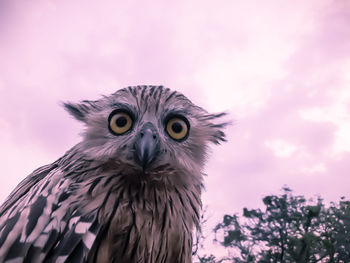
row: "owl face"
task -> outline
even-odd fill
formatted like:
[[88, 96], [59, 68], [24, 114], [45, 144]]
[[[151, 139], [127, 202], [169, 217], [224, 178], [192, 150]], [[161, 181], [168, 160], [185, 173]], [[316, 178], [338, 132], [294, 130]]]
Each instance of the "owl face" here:
[[222, 129], [227, 123], [218, 121], [223, 114], [209, 114], [203, 109], [195, 105], [181, 93], [159, 86], [138, 86], [122, 89], [97, 101], [84, 101], [79, 104], [66, 103], [65, 108], [78, 120], [83, 121], [86, 126], [83, 139], [79, 146], [85, 157], [95, 161], [106, 163], [124, 173], [134, 175], [141, 180], [153, 180], [158, 181], [175, 180], [185, 183], [188, 179], [188, 175], [201, 177], [201, 169], [205, 159], [208, 142], [218, 143], [224, 140], [224, 134]]

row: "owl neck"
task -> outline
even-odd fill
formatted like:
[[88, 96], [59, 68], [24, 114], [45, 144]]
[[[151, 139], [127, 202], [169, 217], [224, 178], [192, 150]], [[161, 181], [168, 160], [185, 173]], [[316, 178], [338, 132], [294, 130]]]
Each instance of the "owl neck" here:
[[143, 258], [145, 262], [150, 262], [159, 255], [174, 260], [165, 262], [191, 262], [192, 246], [192, 231], [199, 226], [199, 216], [201, 205], [200, 197], [201, 193], [201, 184], [193, 185], [172, 186], [144, 181], [136, 184], [126, 180], [123, 174], [116, 174], [111, 171], [105, 171], [86, 182], [75, 188], [82, 189], [83, 197], [77, 199], [85, 201], [78, 205], [84, 214], [94, 210], [99, 214], [98, 218], [105, 231], [100, 237], [100, 245], [90, 253], [95, 253], [98, 262], [138, 262], [137, 258]]

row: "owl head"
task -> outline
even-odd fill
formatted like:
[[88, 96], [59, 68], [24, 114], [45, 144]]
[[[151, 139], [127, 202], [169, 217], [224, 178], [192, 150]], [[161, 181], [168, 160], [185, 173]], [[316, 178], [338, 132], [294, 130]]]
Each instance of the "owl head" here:
[[102, 164], [121, 173], [131, 181], [145, 180], [173, 185], [180, 184], [187, 184], [194, 180], [200, 182], [202, 177], [201, 171], [206, 157], [207, 146], [210, 142], [217, 144], [226, 139], [223, 129], [228, 123], [220, 120], [226, 113], [210, 114], [202, 108], [195, 105], [181, 93], [159, 86], [136, 86], [122, 89], [110, 95], [95, 101], [83, 101], [77, 104], [71, 103], [64, 103], [65, 109], [74, 117], [85, 124], [86, 128], [83, 134], [83, 140], [77, 146], [85, 158]]

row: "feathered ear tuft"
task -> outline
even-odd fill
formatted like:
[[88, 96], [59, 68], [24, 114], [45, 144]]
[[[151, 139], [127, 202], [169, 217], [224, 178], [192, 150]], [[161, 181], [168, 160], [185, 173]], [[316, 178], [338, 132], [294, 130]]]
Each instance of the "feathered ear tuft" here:
[[226, 126], [230, 125], [233, 123], [230, 121], [223, 121], [220, 119], [228, 114], [225, 112], [221, 112], [223, 113], [205, 115], [203, 119], [204, 120], [209, 122], [209, 127], [211, 128], [210, 141], [216, 144], [220, 144], [220, 142], [222, 142], [227, 141], [226, 136], [223, 130], [224, 130]]
[[84, 101], [81, 103], [74, 103], [66, 102], [68, 103], [63, 103], [63, 107], [75, 118], [80, 121], [86, 122], [86, 118], [89, 113], [90, 113], [91, 109], [91, 108], [95, 108], [95, 107], [92, 102], [88, 101]]

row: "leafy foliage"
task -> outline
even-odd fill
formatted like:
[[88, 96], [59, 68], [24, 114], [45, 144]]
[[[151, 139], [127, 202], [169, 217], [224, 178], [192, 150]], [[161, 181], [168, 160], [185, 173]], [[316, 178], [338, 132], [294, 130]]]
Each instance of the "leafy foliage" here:
[[320, 197], [316, 202], [308, 201], [302, 196], [295, 196], [289, 188], [285, 187], [281, 195], [270, 195], [263, 198], [265, 210], [244, 208], [242, 219], [236, 214], [224, 216], [222, 221], [214, 229], [215, 241], [225, 247], [229, 253], [227, 257], [217, 259], [214, 255], [198, 257], [201, 263], [236, 262], [236, 263], [251, 262], [265, 263], [280, 262], [314, 263], [319, 262], [350, 262], [350, 201], [346, 201], [344, 197], [337, 203], [331, 203], [327, 208]]

